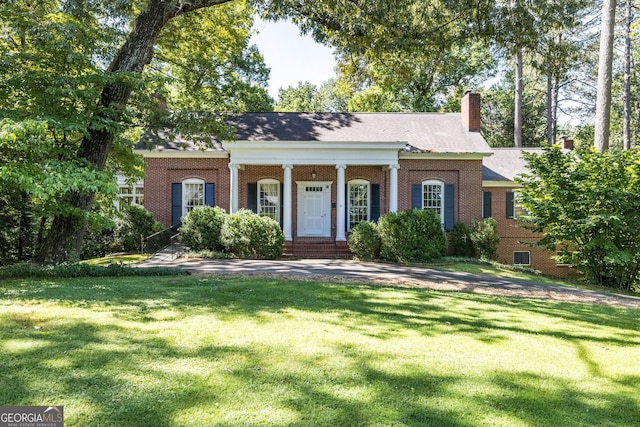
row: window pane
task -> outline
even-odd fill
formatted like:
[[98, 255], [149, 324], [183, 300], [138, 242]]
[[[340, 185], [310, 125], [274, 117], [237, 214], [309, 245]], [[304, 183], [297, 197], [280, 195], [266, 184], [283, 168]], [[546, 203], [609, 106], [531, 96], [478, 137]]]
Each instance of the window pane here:
[[259, 214], [270, 217], [279, 223], [280, 216], [279, 212], [280, 204], [280, 196], [279, 192], [280, 188], [280, 183], [259, 183]]
[[514, 252], [514, 264], [517, 265], [530, 265], [530, 252], [526, 251], [521, 251], [523, 252]]
[[200, 183], [188, 183], [184, 185], [185, 199], [185, 209], [187, 213], [191, 211], [194, 207], [204, 206], [204, 184]]
[[423, 187], [423, 209], [434, 209], [437, 215], [441, 217], [442, 207], [442, 184], [425, 184]]
[[354, 183], [349, 185], [348, 189], [349, 217], [348, 219], [349, 223], [349, 230], [353, 229], [358, 223], [369, 220], [369, 187], [368, 183]]

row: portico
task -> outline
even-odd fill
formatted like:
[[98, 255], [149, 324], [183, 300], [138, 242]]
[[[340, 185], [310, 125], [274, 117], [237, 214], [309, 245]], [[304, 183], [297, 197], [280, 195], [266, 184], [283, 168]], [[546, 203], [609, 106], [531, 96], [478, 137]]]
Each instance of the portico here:
[[[388, 212], [398, 211], [398, 188], [399, 152], [405, 149], [407, 142], [397, 141], [372, 143], [368, 142], [284, 141], [267, 142], [263, 141], [236, 141], [227, 145], [230, 161], [230, 209], [232, 213], [239, 209], [239, 183], [244, 169], [253, 166], [280, 166], [283, 170], [282, 195], [282, 226], [286, 241], [292, 241], [294, 237], [293, 217], [297, 224], [295, 235], [301, 237], [331, 237], [331, 210], [335, 207], [335, 241], [346, 241], [347, 219], [347, 182], [345, 177], [348, 167], [373, 166], [383, 168], [389, 172], [388, 187]], [[329, 179], [316, 180], [310, 176], [294, 180], [294, 169], [301, 166], [327, 167], [335, 168], [335, 175]], [[295, 213], [293, 195], [295, 194], [297, 208]], [[335, 202], [331, 197], [332, 193], [336, 195]]]

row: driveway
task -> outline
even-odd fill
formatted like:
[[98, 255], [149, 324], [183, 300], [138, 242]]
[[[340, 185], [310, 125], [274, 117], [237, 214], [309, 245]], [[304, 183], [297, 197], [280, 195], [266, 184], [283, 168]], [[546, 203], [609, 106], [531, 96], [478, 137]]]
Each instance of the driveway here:
[[231, 277], [277, 277], [304, 280], [329, 280], [336, 282], [370, 283], [395, 286], [416, 287], [447, 291], [461, 291], [492, 295], [519, 297], [594, 304], [604, 304], [619, 307], [640, 308], [640, 297], [628, 296], [561, 286], [510, 279], [504, 279], [459, 272], [449, 272], [392, 264], [344, 260], [321, 259], [285, 260], [212, 260], [175, 258], [169, 253], [160, 253], [139, 266], [166, 266], [183, 268], [195, 274]]

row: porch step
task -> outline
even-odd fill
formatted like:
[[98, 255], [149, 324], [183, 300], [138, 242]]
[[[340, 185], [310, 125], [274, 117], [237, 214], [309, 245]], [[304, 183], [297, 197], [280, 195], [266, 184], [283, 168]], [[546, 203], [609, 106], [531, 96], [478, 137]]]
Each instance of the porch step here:
[[323, 258], [342, 259], [351, 258], [352, 255], [346, 242], [336, 242], [324, 239], [314, 240], [305, 239], [303, 240], [297, 240], [293, 242], [285, 242], [283, 253], [283, 257], [294, 258], [302, 258], [319, 259]]

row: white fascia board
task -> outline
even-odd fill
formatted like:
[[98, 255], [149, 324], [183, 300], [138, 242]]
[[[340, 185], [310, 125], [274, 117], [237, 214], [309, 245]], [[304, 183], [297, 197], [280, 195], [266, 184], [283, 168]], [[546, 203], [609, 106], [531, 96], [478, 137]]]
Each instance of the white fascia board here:
[[400, 159], [410, 160], [411, 159], [423, 159], [446, 160], [481, 160], [485, 157], [491, 156], [494, 153], [468, 153], [464, 152], [458, 153], [447, 153], [425, 152], [417, 153], [405, 152], [401, 152], [399, 156]]
[[225, 159], [229, 157], [229, 153], [225, 151], [212, 151], [190, 150], [172, 150], [160, 151], [138, 150], [134, 150], [134, 153], [140, 155], [145, 158], [221, 158]]
[[296, 141], [290, 142], [286, 141], [270, 142], [251, 142], [244, 141], [226, 144], [226, 148], [230, 151], [232, 163], [237, 164], [279, 165], [285, 163], [290, 163], [296, 165], [335, 165], [339, 164], [354, 165], [388, 165], [397, 163], [399, 151], [405, 148], [406, 142], [387, 142], [379, 143], [357, 142], [300, 142]]
[[483, 180], [482, 185], [483, 187], [502, 188], [518, 188], [522, 187], [521, 185], [516, 183], [512, 181], [491, 181]]

